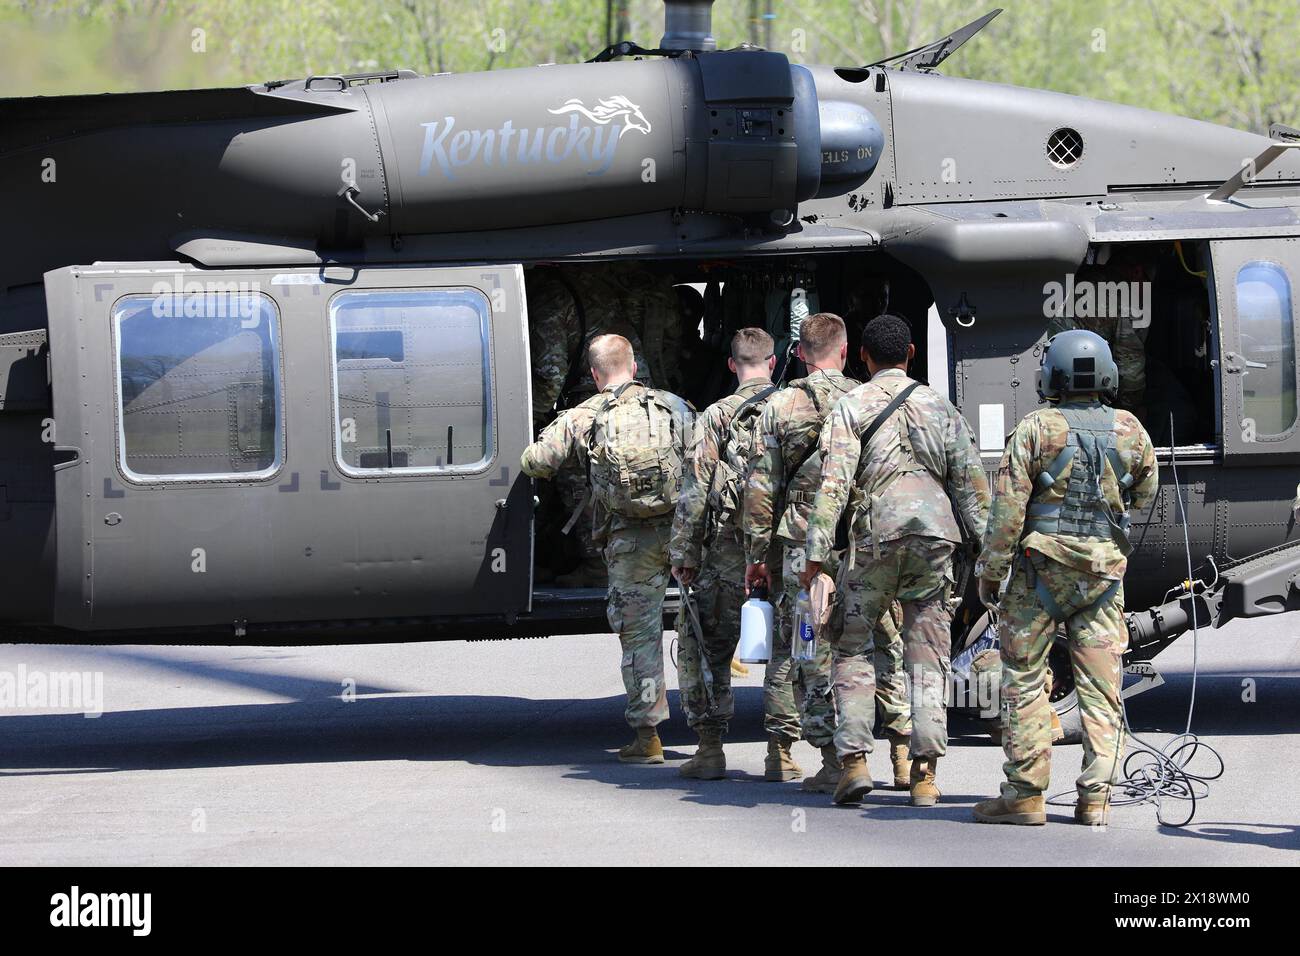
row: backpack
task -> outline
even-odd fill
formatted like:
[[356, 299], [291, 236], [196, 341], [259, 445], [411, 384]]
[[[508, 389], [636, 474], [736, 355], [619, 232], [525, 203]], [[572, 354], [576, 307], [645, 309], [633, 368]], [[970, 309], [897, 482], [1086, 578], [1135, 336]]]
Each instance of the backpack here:
[[679, 399], [657, 390], [644, 387], [640, 395], [624, 396], [630, 382], [617, 389], [596, 414], [587, 437], [589, 485], [593, 494], [608, 511], [628, 518], [643, 519], [664, 515], [674, 511], [681, 492], [684, 448], [687, 439]]
[[726, 527], [740, 510], [744, 490], [756, 453], [757, 426], [767, 399], [777, 390], [777, 386], [769, 386], [741, 403], [730, 420], [707, 496], [707, 501], [712, 529]]

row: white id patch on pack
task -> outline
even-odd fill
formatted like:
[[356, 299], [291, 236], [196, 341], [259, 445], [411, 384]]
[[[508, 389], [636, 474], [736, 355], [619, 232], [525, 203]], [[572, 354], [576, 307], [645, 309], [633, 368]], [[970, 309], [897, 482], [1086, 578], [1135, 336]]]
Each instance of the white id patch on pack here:
[[979, 430], [979, 446], [981, 451], [1002, 451], [1005, 446], [1005, 405], [1000, 403], [993, 404], [980, 404], [978, 420]]

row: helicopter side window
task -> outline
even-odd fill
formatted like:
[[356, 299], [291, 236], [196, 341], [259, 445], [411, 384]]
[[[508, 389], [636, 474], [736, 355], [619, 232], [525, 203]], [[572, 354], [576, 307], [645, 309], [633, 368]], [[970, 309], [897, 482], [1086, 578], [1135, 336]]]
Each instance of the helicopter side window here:
[[1251, 421], [1258, 436], [1279, 436], [1291, 430], [1297, 418], [1296, 357], [1291, 291], [1287, 274], [1279, 264], [1266, 261], [1251, 261], [1241, 266], [1236, 279], [1237, 310], [1242, 358], [1245, 366], [1240, 379], [1243, 426]]
[[482, 470], [493, 456], [491, 405], [490, 305], [482, 292], [471, 288], [354, 290], [338, 293], [330, 303], [336, 421], [335, 444], [340, 469], [354, 475], [464, 472]]
[[251, 291], [127, 296], [116, 303], [111, 317], [116, 349], [119, 466], [128, 480], [143, 481], [267, 478], [277, 473], [283, 458], [278, 312], [271, 298]]

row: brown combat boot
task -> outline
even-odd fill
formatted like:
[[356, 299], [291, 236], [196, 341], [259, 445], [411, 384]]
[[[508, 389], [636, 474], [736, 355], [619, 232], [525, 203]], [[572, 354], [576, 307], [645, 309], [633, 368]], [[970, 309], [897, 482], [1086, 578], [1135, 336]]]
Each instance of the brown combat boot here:
[[679, 774], [684, 777], [702, 780], [716, 780], [724, 778], [726, 773], [726, 762], [722, 744], [721, 734], [716, 731], [702, 731], [699, 735], [699, 745], [694, 756], [679, 768]]
[[618, 760], [625, 763], [638, 764], [664, 764], [664, 756], [661, 742], [654, 727], [637, 727], [636, 732], [637, 736], [635, 740], [618, 751]]
[[801, 787], [805, 791], [821, 793], [834, 793], [838, 786], [842, 770], [841, 763], [832, 744], [820, 748], [823, 762], [820, 770], [812, 778], [807, 778], [802, 782]]
[[1074, 810], [1074, 818], [1077, 823], [1093, 826], [1108, 826], [1109, 800], [1107, 795], [1101, 794], [1085, 795], [1080, 795]]
[[974, 818], [980, 823], [1038, 826], [1047, 823], [1043, 796], [1040, 794], [1030, 797], [1010, 799], [1004, 796], [979, 802], [973, 809]]
[[837, 804], [857, 803], [870, 792], [874, 785], [864, 752], [847, 756], [841, 759], [841, 776], [833, 796], [833, 802]]
[[892, 784], [894, 789], [900, 790], [909, 788], [910, 784], [911, 760], [909, 755], [910, 737], [890, 731], [887, 734], [893, 778]]
[[911, 805], [915, 807], [932, 807], [936, 805], [941, 794], [935, 783], [938, 757], [919, 757], [913, 759], [910, 770], [910, 787]]
[[803, 771], [795, 762], [791, 753], [792, 738], [788, 738], [778, 734], [774, 734], [769, 737], [765, 767], [764, 779], [769, 782], [782, 782], [794, 780], [803, 776]]

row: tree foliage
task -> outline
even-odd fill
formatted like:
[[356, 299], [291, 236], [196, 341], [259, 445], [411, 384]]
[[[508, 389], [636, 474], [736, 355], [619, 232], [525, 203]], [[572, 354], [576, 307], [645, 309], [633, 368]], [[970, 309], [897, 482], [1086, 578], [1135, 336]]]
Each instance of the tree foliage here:
[[[269, 0], [0, 0], [0, 92], [7, 96], [233, 85], [283, 78], [407, 67], [425, 73], [498, 69], [587, 59], [612, 40], [628, 39], [654, 47], [663, 31], [663, 9], [657, 0]], [[785, 52], [796, 62], [862, 65], [934, 40], [1001, 3], [1006, 12], [943, 65], [944, 73], [1074, 93], [1261, 131], [1274, 121], [1300, 125], [1300, 95], [1292, 79], [1300, 73], [1300, 29], [1292, 0], [717, 0], [713, 28], [722, 47], [752, 42]]]

